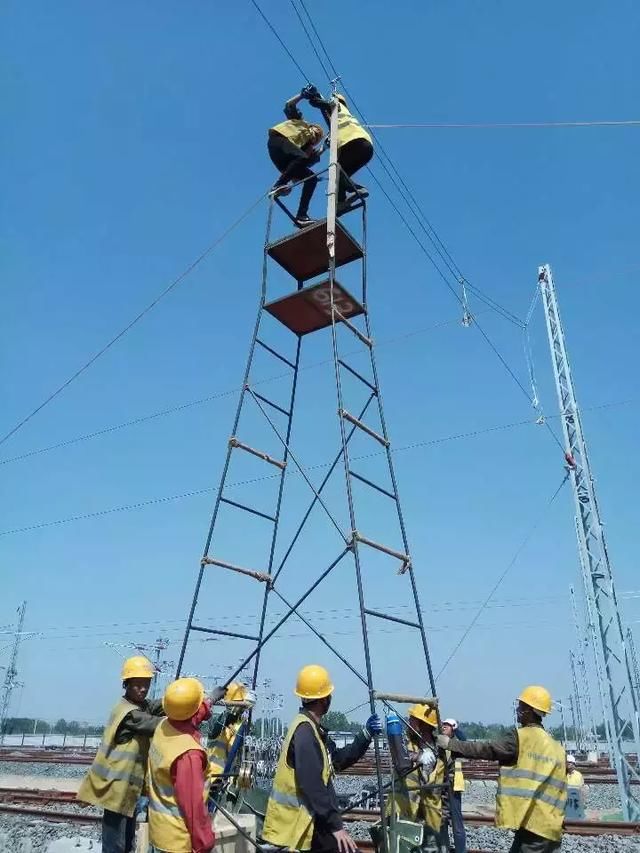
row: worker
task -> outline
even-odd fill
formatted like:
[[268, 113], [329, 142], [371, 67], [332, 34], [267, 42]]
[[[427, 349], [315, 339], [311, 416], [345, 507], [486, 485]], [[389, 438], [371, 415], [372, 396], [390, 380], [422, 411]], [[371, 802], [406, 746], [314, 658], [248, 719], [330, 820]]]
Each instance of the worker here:
[[344, 828], [332, 779], [334, 768], [339, 772], [349, 767], [362, 757], [370, 745], [372, 738], [382, 732], [381, 722], [376, 713], [370, 716], [365, 726], [348, 745], [339, 749], [321, 724], [321, 719], [329, 710], [334, 689], [328, 672], [324, 667], [313, 664], [302, 668], [298, 674], [294, 693], [302, 700], [301, 708], [289, 727], [280, 754], [268, 802], [262, 834], [264, 841], [278, 847], [318, 853], [355, 853], [357, 845]]
[[[368, 191], [365, 187], [350, 180], [353, 175], [369, 163], [374, 153], [372, 138], [349, 110], [345, 96], [337, 92], [335, 96], [338, 107], [338, 162], [340, 169], [337, 200], [339, 213], [348, 208], [351, 202], [368, 196]], [[333, 102], [324, 100], [312, 91], [309, 97], [310, 105], [320, 109], [329, 127]]]
[[[462, 811], [462, 795], [465, 790], [465, 782], [462, 767], [462, 760], [448, 751], [448, 776], [452, 783], [452, 789], [445, 791], [447, 798], [454, 844], [455, 853], [466, 853], [466, 835]], [[462, 741], [467, 740], [454, 717], [443, 720], [440, 728], [444, 735], [457, 738]]]
[[568, 754], [566, 760], [567, 784], [568, 791], [565, 812], [566, 817], [572, 819], [585, 819], [585, 810], [586, 796], [588, 789], [584, 782], [584, 778], [582, 774], [576, 767], [576, 759], [574, 755]]
[[574, 755], [568, 754], [566, 758], [567, 787], [577, 787], [582, 788], [584, 785], [584, 778], [581, 772], [576, 768], [576, 759]]
[[306, 122], [297, 104], [302, 100], [307, 99], [318, 92], [315, 87], [307, 86], [300, 93], [287, 101], [284, 108], [286, 120], [270, 128], [268, 135], [268, 153], [273, 163], [281, 174], [271, 191], [275, 195], [286, 195], [291, 191], [290, 182], [303, 181], [298, 209], [294, 221], [298, 227], [302, 228], [315, 223], [308, 215], [310, 203], [318, 182], [318, 176], [309, 168], [319, 161], [321, 152], [317, 147], [322, 141], [325, 132], [319, 125]]
[[102, 807], [104, 811], [102, 822], [102, 853], [130, 853], [133, 849], [135, 829], [135, 808], [143, 789], [150, 740], [164, 713], [161, 700], [146, 700], [155, 671], [151, 662], [144, 656], [134, 656], [124, 661], [121, 673], [124, 695], [113, 708], [103, 734], [101, 742], [89, 771], [80, 784], [77, 796], [78, 800]]
[[552, 700], [548, 691], [542, 686], [527, 686], [518, 697], [517, 716], [519, 726], [495, 741], [461, 741], [443, 734], [438, 735], [437, 742], [440, 747], [458, 756], [498, 761], [501, 766], [496, 801], [496, 826], [516, 831], [509, 853], [552, 853], [560, 850], [565, 806], [567, 795], [565, 755], [564, 747], [543, 729], [542, 720], [552, 709]]
[[209, 775], [212, 785], [221, 786], [224, 781], [222, 777], [228, 762], [238, 751], [244, 736], [243, 723], [243, 713], [255, 705], [255, 693], [244, 685], [233, 681], [227, 686], [223, 699], [223, 703], [232, 703], [220, 718], [212, 722], [209, 728], [207, 745], [209, 764]]
[[158, 726], [152, 740], [149, 755], [149, 833], [151, 845], [158, 851], [166, 853], [207, 853], [215, 847], [215, 836], [207, 806], [208, 789], [206, 749], [201, 745], [198, 727], [211, 717], [211, 701], [205, 698], [204, 686], [198, 679], [189, 677], [176, 679], [166, 687], [163, 701], [167, 718]]
[[428, 850], [449, 851], [447, 821], [443, 819], [442, 787], [428, 788], [424, 786], [443, 786], [445, 776], [445, 764], [438, 750], [435, 738], [438, 724], [437, 711], [425, 704], [415, 704], [408, 710], [407, 749], [396, 749], [393, 736], [398, 733], [399, 718], [395, 715], [387, 715], [387, 729], [393, 765], [396, 776], [393, 783], [395, 795], [388, 801], [387, 813], [395, 812], [396, 818], [423, 824], [424, 828], [423, 849]]

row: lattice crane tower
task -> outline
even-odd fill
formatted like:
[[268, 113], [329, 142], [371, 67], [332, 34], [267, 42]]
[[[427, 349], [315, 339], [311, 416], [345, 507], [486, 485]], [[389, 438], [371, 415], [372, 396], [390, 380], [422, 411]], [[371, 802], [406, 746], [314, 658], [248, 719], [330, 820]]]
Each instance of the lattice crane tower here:
[[13, 691], [18, 684], [17, 679], [17, 662], [20, 645], [23, 634], [23, 629], [27, 602], [24, 601], [18, 611], [18, 622], [8, 667], [6, 669], [2, 692], [2, 699], [0, 703], [0, 743], [4, 742], [4, 730]]
[[624, 820], [640, 820], [640, 787], [631, 782], [640, 783], [638, 769], [631, 764], [624, 750], [625, 745], [633, 748], [640, 755], [640, 735], [635, 693], [631, 683], [628, 655], [609, 557], [570, 367], [551, 269], [547, 264], [538, 269], [538, 282], [541, 289], [566, 449], [565, 456], [574, 492], [580, 553], [585, 562], [585, 592], [588, 608], [595, 616], [596, 653], [601, 662], [601, 670], [604, 681], [605, 721], [611, 737], [611, 750], [617, 776]]

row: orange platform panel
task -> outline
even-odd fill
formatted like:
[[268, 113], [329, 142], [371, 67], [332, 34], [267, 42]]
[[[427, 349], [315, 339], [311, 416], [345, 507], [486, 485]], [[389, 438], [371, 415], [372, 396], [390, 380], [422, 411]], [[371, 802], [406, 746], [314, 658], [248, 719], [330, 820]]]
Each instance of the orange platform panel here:
[[[270, 257], [278, 263], [292, 276], [298, 281], [305, 281], [328, 271], [327, 233], [326, 218], [316, 223], [268, 245], [267, 250]], [[363, 251], [360, 245], [337, 219], [336, 224], [336, 266], [338, 267], [363, 257]]]
[[[302, 289], [265, 305], [265, 310], [281, 322], [296, 334], [303, 335], [331, 326], [330, 280], [326, 280]], [[334, 302], [337, 309], [347, 320], [364, 313], [364, 308], [352, 295], [337, 282], [334, 282]]]

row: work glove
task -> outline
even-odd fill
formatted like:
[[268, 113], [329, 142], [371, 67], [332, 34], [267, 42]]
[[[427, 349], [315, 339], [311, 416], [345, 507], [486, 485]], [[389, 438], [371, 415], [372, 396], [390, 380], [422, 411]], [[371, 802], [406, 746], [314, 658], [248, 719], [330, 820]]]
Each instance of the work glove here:
[[320, 94], [319, 90], [313, 84], [309, 84], [301, 90], [300, 95], [303, 98], [309, 100], [312, 98], [319, 98]]
[[226, 686], [217, 686], [212, 689], [210, 696], [211, 701], [212, 705], [218, 703], [224, 696], [226, 692]]
[[365, 724], [365, 728], [369, 736], [371, 737], [382, 734], [383, 729], [382, 727], [382, 723], [378, 714], [372, 714], [368, 719]]
[[423, 749], [420, 753], [418, 759], [418, 764], [426, 775], [430, 775], [437, 763], [437, 757], [435, 753], [432, 749]]
[[401, 720], [398, 715], [394, 713], [391, 713], [386, 715], [386, 731], [388, 736], [402, 736], [403, 725]]
[[435, 739], [438, 747], [446, 751], [449, 747], [451, 739], [450, 737], [443, 734], [438, 734]]

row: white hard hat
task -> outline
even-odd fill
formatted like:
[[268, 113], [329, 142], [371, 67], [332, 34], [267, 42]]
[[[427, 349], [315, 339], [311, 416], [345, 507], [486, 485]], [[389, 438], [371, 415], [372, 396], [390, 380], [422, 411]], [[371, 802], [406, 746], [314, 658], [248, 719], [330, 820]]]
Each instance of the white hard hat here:
[[458, 725], [457, 721], [455, 719], [451, 718], [446, 718], [448, 719], [442, 720], [443, 724], [447, 724], [451, 726], [454, 730], [457, 729]]
[[576, 763], [576, 759], [574, 755], [570, 754], [568, 754], [566, 758], [567, 763]]

